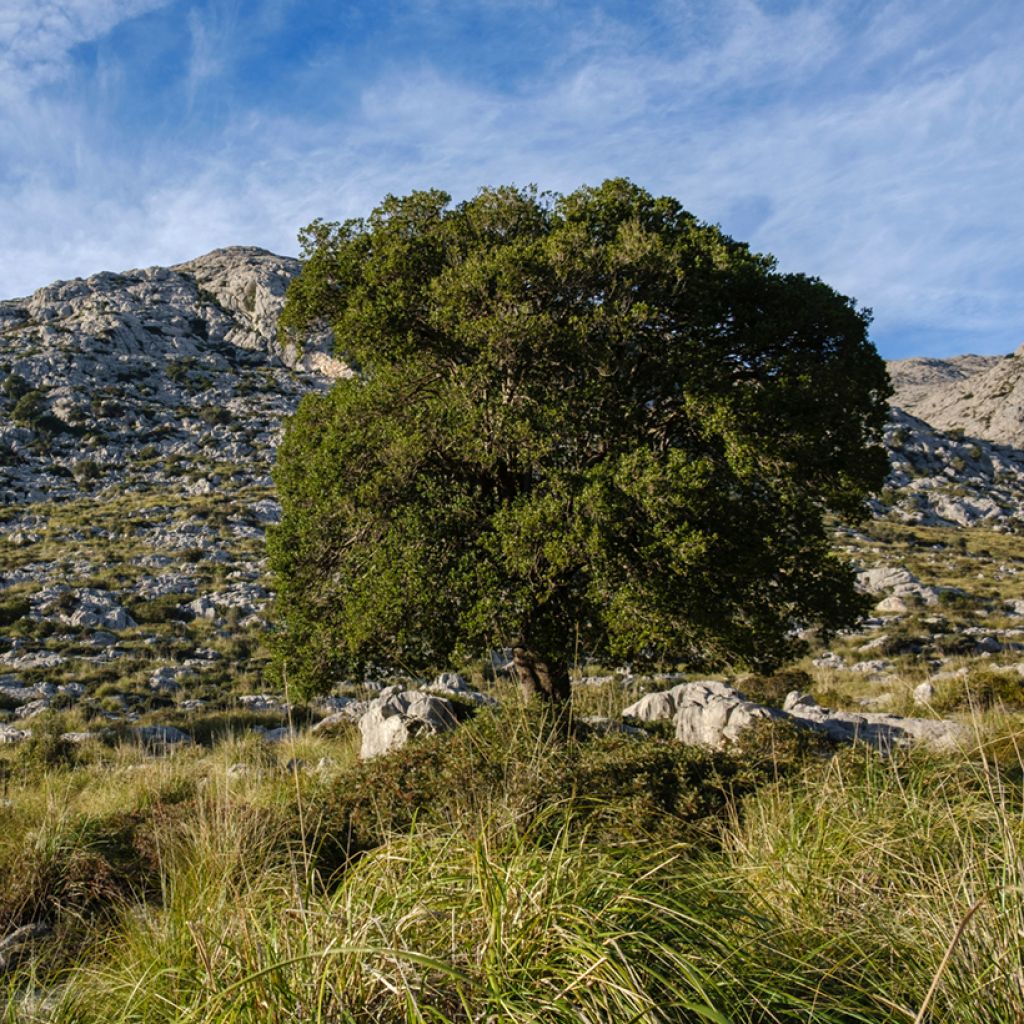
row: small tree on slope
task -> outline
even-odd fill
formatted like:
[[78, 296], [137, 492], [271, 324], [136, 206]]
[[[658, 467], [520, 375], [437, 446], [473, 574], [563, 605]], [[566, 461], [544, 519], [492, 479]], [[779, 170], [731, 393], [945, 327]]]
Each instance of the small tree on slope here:
[[282, 328], [295, 334], [325, 321], [333, 328], [337, 352], [360, 371], [325, 394], [308, 396], [288, 425], [275, 472], [284, 514], [268, 543], [278, 591], [279, 647], [294, 685], [311, 693], [370, 663], [420, 670], [496, 646], [512, 648], [524, 692], [559, 703], [568, 699], [570, 666], [582, 654], [611, 659], [687, 658], [767, 669], [800, 650], [795, 631], [815, 623], [827, 632], [851, 624], [864, 610], [850, 567], [830, 552], [825, 515], [856, 518], [886, 472], [879, 440], [889, 388], [883, 363], [867, 338], [868, 314], [815, 278], [776, 272], [775, 262], [696, 219], [677, 203], [619, 178], [560, 197], [512, 187], [487, 189], [457, 206], [441, 191], [386, 198], [367, 220], [312, 224], [301, 233], [306, 268], [289, 290]]

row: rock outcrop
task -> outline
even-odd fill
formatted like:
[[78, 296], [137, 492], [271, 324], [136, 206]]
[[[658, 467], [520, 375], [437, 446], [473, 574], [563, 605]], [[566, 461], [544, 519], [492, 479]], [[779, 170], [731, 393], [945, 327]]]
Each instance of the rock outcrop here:
[[968, 737], [959, 723], [947, 720], [908, 718], [882, 713], [856, 713], [822, 708], [810, 696], [793, 691], [787, 696], [782, 709], [769, 707], [749, 700], [739, 691], [720, 681], [702, 680], [678, 685], [671, 690], [651, 694], [624, 710], [623, 716], [645, 720], [672, 719], [676, 738], [685, 744], [721, 749], [735, 743], [756, 724], [772, 721], [783, 721], [821, 733], [833, 742], [864, 741], [886, 752], [897, 746], [921, 743], [936, 749], [951, 749], [962, 745]]
[[964, 356], [949, 360], [928, 360], [916, 359], [888, 363], [895, 393], [891, 402], [942, 431], [959, 430], [971, 436], [1019, 448], [1024, 446], [1024, 345], [1010, 355], [999, 357]]
[[446, 699], [420, 691], [385, 692], [371, 703], [367, 711], [358, 721], [362, 739], [359, 757], [366, 759], [377, 757], [404, 746], [413, 736], [433, 735], [447, 731], [459, 723], [453, 704]]
[[980, 437], [943, 432], [895, 407], [885, 431], [885, 443], [889, 453], [890, 471], [882, 492], [871, 504], [876, 514], [919, 525], [971, 527], [978, 526], [1004, 531], [1024, 526], [1024, 451], [1008, 445], [992, 443]]

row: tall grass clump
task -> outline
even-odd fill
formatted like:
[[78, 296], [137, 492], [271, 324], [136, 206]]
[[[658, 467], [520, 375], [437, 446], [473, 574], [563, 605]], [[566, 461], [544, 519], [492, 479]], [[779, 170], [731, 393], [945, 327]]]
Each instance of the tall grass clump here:
[[67, 960], [11, 983], [46, 991], [46, 1011], [33, 1016], [25, 999], [12, 997], [7, 1021], [46, 1020], [55, 1024], [306, 1021], [339, 1024], [382, 1022], [733, 1022], [1009, 1022], [1024, 1019], [1024, 836], [1020, 762], [1005, 755], [1013, 740], [1008, 724], [998, 738], [998, 763], [981, 743], [978, 756], [899, 752], [885, 758], [861, 746], [826, 756], [789, 731], [767, 728], [731, 754], [689, 749], [665, 739], [548, 732], [528, 712], [483, 713], [451, 734], [420, 741], [375, 762], [354, 763], [350, 738], [309, 747], [327, 763], [302, 771], [289, 752], [241, 739], [160, 769], [151, 761], [130, 772], [112, 773], [106, 797], [77, 795], [71, 806], [102, 820], [119, 786], [131, 786], [133, 811], [143, 818], [155, 885], [112, 899]]
[[744, 803], [742, 816], [727, 834], [720, 863], [707, 877], [731, 892], [731, 901], [743, 910], [717, 929], [736, 982], [757, 1008], [736, 1015], [743, 1020], [794, 1019], [781, 1011], [796, 995], [815, 1007], [813, 1019], [1003, 1022], [1024, 1020], [1024, 829], [1018, 765], [1011, 772], [984, 761], [968, 761], [915, 752], [884, 759], [863, 748], [854, 747], [799, 780], [765, 788]]

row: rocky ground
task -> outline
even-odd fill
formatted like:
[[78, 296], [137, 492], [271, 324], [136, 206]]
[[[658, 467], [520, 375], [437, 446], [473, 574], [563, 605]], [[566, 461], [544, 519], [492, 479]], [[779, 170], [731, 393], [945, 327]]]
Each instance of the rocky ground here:
[[[134, 728], [145, 742], [165, 743], [205, 709], [236, 709], [264, 728], [281, 727], [286, 704], [265, 692], [264, 614], [270, 595], [264, 574], [263, 531], [279, 514], [269, 473], [284, 419], [308, 390], [325, 388], [347, 369], [327, 355], [325, 339], [311, 339], [302, 356], [278, 342], [276, 323], [287, 283], [299, 264], [257, 249], [222, 249], [185, 264], [58, 283], [0, 307], [0, 742], [26, 739], [35, 717], [48, 709], [69, 711], [76, 736], [106, 728]], [[944, 432], [897, 408], [886, 432], [892, 470], [866, 529], [840, 531], [840, 542], [863, 568], [862, 584], [879, 598], [879, 612], [857, 636], [845, 637], [806, 663], [804, 684], [838, 705], [905, 711], [914, 706], [913, 690], [928, 682], [932, 709], [949, 706], [965, 673], [994, 669], [1012, 694], [1024, 635], [1024, 551], [1021, 546], [1024, 451], [1000, 442], [1004, 416], [988, 418], [998, 429], [973, 438], [954, 428]], [[1009, 361], [974, 358], [894, 369], [897, 385], [919, 411], [939, 389], [956, 388], [962, 402], [966, 381], [987, 380], [985, 395], [1004, 385]], [[616, 677], [622, 705], [665, 681]], [[338, 714], [346, 697], [366, 712], [374, 695], [359, 684], [320, 710]], [[409, 703], [402, 686], [374, 699]], [[448, 694], [464, 702], [478, 699], [463, 691]]]

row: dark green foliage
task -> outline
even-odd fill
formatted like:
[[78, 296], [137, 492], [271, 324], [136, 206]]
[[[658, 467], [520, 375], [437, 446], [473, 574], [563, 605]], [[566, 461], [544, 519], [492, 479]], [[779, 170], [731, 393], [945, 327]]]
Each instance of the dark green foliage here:
[[976, 604], [975, 600], [968, 594], [958, 589], [950, 589], [940, 589], [939, 596], [939, 603], [942, 608], [961, 611], [974, 611]]
[[782, 670], [769, 675], [747, 674], [736, 679], [734, 685], [748, 699], [761, 704], [781, 708], [787, 695], [794, 690], [803, 693], [811, 692], [814, 682], [809, 674], [800, 670]]
[[937, 712], [946, 713], [956, 710], [967, 711], [976, 711], [996, 706], [1002, 706], [1015, 710], [1024, 709], [1024, 679], [1014, 672], [1003, 672], [981, 668], [974, 668], [964, 678], [952, 680], [940, 687], [939, 691], [930, 703]]
[[36, 716], [32, 723], [30, 738], [19, 751], [19, 758], [23, 764], [39, 768], [50, 768], [74, 763], [76, 750], [75, 745], [62, 738], [63, 733], [68, 729], [63, 714], [51, 712]]
[[226, 425], [232, 423], [232, 416], [229, 410], [220, 406], [205, 406], [200, 409], [198, 414], [200, 419], [209, 425]]
[[6, 934], [20, 926], [41, 921], [53, 928], [51, 949], [36, 965], [45, 971], [47, 958], [70, 960], [87, 933], [88, 925], [102, 919], [112, 923], [128, 898], [157, 895], [166, 839], [174, 827], [181, 832], [190, 818], [191, 803], [182, 803], [191, 793], [188, 789], [164, 794], [143, 812], [115, 811], [92, 817], [81, 815], [63, 820], [31, 848], [31, 855], [11, 859], [17, 848], [0, 847], [0, 933]]
[[121, 417], [124, 413], [124, 407], [122, 403], [111, 398], [94, 397], [90, 403], [90, 409], [95, 416], [102, 419], [108, 419]]
[[178, 594], [168, 594], [145, 601], [136, 602], [127, 606], [127, 610], [133, 619], [140, 624], [155, 624], [175, 621], [184, 622], [191, 621], [195, 616], [191, 610], [184, 606], [188, 599], [186, 595]]
[[72, 431], [68, 424], [48, 411], [44, 392], [35, 388], [20, 395], [11, 412], [11, 421], [49, 435]]
[[31, 605], [27, 598], [16, 596], [0, 600], [0, 627], [10, 626], [29, 613]]
[[808, 741], [793, 730], [767, 728], [753, 732], [742, 747], [730, 754], [720, 754], [666, 740], [634, 738], [620, 734], [566, 740], [561, 730], [548, 728], [543, 710], [516, 715], [483, 712], [451, 734], [424, 739], [378, 759], [353, 765], [325, 793], [324, 836], [344, 858], [381, 844], [390, 833], [406, 831], [413, 822], [455, 827], [496, 814], [507, 815], [522, 830], [532, 829], [539, 819], [554, 833], [567, 823], [586, 827], [593, 842], [629, 842], [647, 839], [656, 833], [666, 838], [708, 838], [738, 797], [807, 763]]
[[21, 394], [14, 406], [11, 415], [12, 420], [17, 423], [28, 426], [34, 426], [45, 413], [45, 397], [42, 391], [34, 389]]
[[0, 391], [8, 398], [16, 401], [32, 390], [30, 385], [26, 379], [19, 374], [12, 373], [6, 376], [2, 384], [0, 384]]
[[103, 471], [99, 464], [91, 459], [84, 459], [75, 463], [73, 470], [74, 477], [79, 484], [85, 485], [95, 481], [103, 476]]
[[940, 654], [947, 657], [954, 656], [965, 656], [973, 653], [977, 647], [976, 642], [971, 636], [957, 632], [941, 635], [934, 642], [934, 646]]
[[454, 208], [440, 191], [388, 198], [365, 221], [315, 222], [301, 234], [306, 269], [290, 289], [282, 328], [295, 334], [325, 322], [333, 328], [338, 352], [363, 373], [305, 401], [287, 429], [275, 474], [283, 506], [283, 523], [270, 533], [270, 558], [277, 579], [280, 651], [293, 686], [312, 691], [371, 662], [420, 669], [516, 644], [557, 665], [587, 654], [606, 660], [688, 659], [692, 664], [738, 663], [768, 669], [801, 649], [793, 628], [817, 623], [827, 632], [852, 623], [866, 608], [847, 565], [831, 553], [825, 513], [857, 518], [866, 492], [881, 485], [887, 464], [879, 442], [889, 388], [884, 366], [867, 337], [868, 315], [816, 279], [776, 272], [774, 261], [695, 219], [670, 198], [657, 198], [622, 179], [562, 197], [511, 188], [488, 190]]

